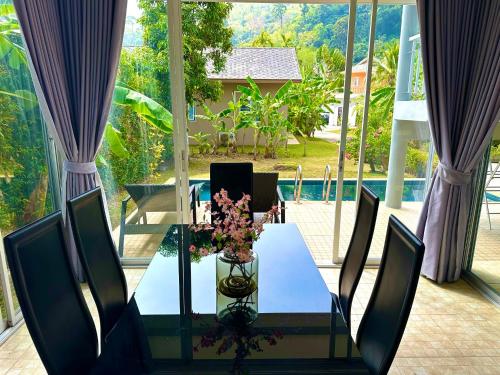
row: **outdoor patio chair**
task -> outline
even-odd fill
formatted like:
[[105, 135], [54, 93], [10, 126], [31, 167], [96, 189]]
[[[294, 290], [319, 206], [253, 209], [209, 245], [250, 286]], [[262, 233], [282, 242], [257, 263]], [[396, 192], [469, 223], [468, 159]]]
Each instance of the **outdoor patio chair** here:
[[391, 215], [389, 221], [383, 254], [372, 294], [358, 329], [356, 342], [363, 359], [371, 374], [387, 374], [401, 341], [412, 306], [417, 287], [424, 253], [424, 244], [395, 217]]
[[[124, 186], [129, 195], [122, 200], [120, 226], [120, 231], [118, 251], [120, 256], [123, 256], [125, 235], [154, 234], [165, 234], [171, 224], [177, 224], [176, 203], [176, 189], [175, 184], [128, 184]], [[200, 206], [199, 191], [195, 185], [190, 187], [189, 195], [190, 199], [190, 208], [192, 212], [193, 223], [196, 224], [196, 206]], [[161, 224], [148, 224], [147, 213], [158, 212], [167, 213]], [[127, 205], [131, 199], [137, 207], [137, 211], [127, 219]]]
[[[242, 198], [243, 193], [248, 194], [252, 197], [252, 200], [249, 202], [250, 214], [253, 218], [253, 164], [251, 163], [210, 163], [210, 184], [211, 206], [212, 213], [216, 213], [219, 212], [219, 208], [213, 197], [215, 193], [219, 193], [221, 189], [225, 189], [228, 193], [228, 197], [233, 200], [238, 200]], [[212, 215], [212, 222], [217, 216]]]
[[68, 201], [67, 205], [75, 242], [79, 257], [86, 275], [88, 283], [99, 313], [101, 334], [101, 342], [103, 342], [106, 336], [117, 322], [125, 307], [128, 300], [127, 283], [112, 238], [107, 221], [100, 186]]
[[362, 186], [354, 227], [350, 242], [341, 268], [339, 280], [339, 292], [338, 296], [332, 293], [333, 299], [341, 313], [346, 324], [349, 329], [351, 328], [351, 309], [353, 298], [367, 259], [372, 239], [376, 221], [379, 203], [379, 198], [370, 190], [366, 186]]
[[256, 220], [261, 217], [264, 213], [268, 211], [275, 205], [279, 205], [279, 216], [277, 213], [273, 219], [275, 223], [285, 223], [285, 201], [278, 183], [279, 173], [277, 172], [266, 173], [258, 172], [253, 172], [253, 197], [254, 220]]

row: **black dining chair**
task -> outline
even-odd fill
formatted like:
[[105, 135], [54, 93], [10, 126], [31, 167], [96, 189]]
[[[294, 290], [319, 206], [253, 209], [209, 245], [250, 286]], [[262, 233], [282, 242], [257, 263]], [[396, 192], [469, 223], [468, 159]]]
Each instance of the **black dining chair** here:
[[354, 227], [350, 242], [341, 268], [339, 280], [339, 292], [338, 296], [332, 293], [332, 295], [339, 309], [349, 330], [351, 326], [351, 310], [353, 298], [367, 259], [372, 239], [376, 221], [379, 203], [379, 198], [369, 189], [365, 186], [362, 186]]
[[404, 332], [414, 299], [419, 278], [424, 252], [424, 244], [395, 217], [390, 215], [385, 244], [380, 266], [371, 296], [357, 332], [357, 346], [371, 374], [386, 374], [391, 365]]
[[253, 164], [251, 163], [210, 163], [210, 183], [211, 205], [211, 211], [216, 214], [212, 216], [212, 221], [218, 217], [219, 208], [213, 197], [217, 193], [222, 189], [226, 190], [230, 199], [236, 201], [242, 198], [243, 193], [248, 194], [252, 197], [252, 199], [249, 203], [250, 213], [250, 217], [253, 217]]
[[98, 341], [94, 324], [78, 283], [72, 271], [63, 231], [62, 215], [59, 211], [20, 229], [10, 234], [4, 238], [5, 247], [16, 294], [28, 329], [40, 357], [49, 374], [88, 374], [96, 362], [98, 351]]
[[98, 187], [68, 201], [67, 205], [76, 246], [90, 289], [98, 310], [100, 321], [102, 343], [108, 333], [113, 327], [127, 304], [128, 297], [126, 280], [114, 245], [105, 214], [105, 210], [100, 188]]
[[253, 172], [253, 197], [254, 220], [258, 218], [258, 216], [262, 215], [270, 210], [274, 205], [278, 205], [279, 213], [273, 218], [274, 222], [281, 223], [285, 223], [285, 201], [278, 185], [279, 172]]

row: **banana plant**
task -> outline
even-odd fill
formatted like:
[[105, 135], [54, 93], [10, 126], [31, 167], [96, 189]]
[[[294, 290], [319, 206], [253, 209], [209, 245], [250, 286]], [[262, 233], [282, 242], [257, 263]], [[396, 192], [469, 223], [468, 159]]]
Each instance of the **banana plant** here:
[[13, 69], [18, 70], [26, 66], [27, 62], [25, 52], [22, 46], [22, 40], [19, 23], [18, 22], [15, 11], [14, 6], [10, 4], [0, 4], [0, 58], [5, 59], [9, 67]]
[[194, 140], [196, 143], [198, 147], [198, 151], [200, 155], [206, 154], [210, 151], [211, 145], [209, 141], [210, 134], [209, 134], [202, 132], [198, 132], [190, 136], [189, 137], [189, 138]]
[[241, 92], [245, 104], [249, 110], [244, 112], [245, 121], [244, 125], [254, 128], [254, 161], [257, 158], [258, 146], [262, 134], [266, 137], [266, 157], [275, 157], [276, 153], [276, 148], [287, 128], [285, 119], [285, 115], [282, 110], [285, 104], [287, 94], [293, 84], [290, 80], [279, 88], [277, 92], [273, 95], [269, 92], [263, 95], [260, 89], [253, 79], [247, 77], [248, 86], [237, 85], [237, 89]]
[[173, 121], [171, 112], [154, 100], [145, 95], [126, 87], [120, 85], [116, 85], [114, 90], [113, 103], [117, 105], [130, 108], [134, 112], [142, 119], [150, 125], [155, 127], [166, 134], [171, 134], [173, 131]]
[[198, 115], [195, 117], [208, 121], [215, 131], [213, 138], [213, 154], [217, 153], [217, 151], [220, 145], [220, 135], [224, 134], [228, 135], [228, 149], [229, 149], [230, 137], [228, 128], [226, 125], [225, 120], [231, 111], [227, 108], [219, 112], [213, 112], [207, 105], [203, 105], [203, 109], [206, 115]]
[[[148, 125], [152, 126], [167, 135], [173, 133], [173, 125], [172, 114], [163, 106], [154, 100], [138, 92], [126, 87], [116, 84], [113, 99], [113, 104], [130, 109], [140, 118], [145, 121]], [[129, 154], [126, 148], [120, 131], [114, 127], [111, 123], [107, 123], [104, 134], [104, 138], [106, 141], [112, 154], [120, 158], [126, 158]]]

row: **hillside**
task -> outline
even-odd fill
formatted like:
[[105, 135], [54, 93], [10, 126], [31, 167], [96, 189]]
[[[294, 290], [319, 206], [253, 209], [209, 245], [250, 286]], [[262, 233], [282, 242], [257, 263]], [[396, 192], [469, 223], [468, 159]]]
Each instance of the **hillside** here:
[[[249, 45], [261, 32], [265, 31], [271, 35], [272, 39], [276, 45], [280, 44], [280, 35], [283, 34], [290, 38], [292, 44], [300, 49], [315, 48], [325, 45], [331, 48], [337, 48], [345, 52], [347, 38], [348, 12], [348, 5], [342, 4], [319, 4], [315, 5], [283, 4], [255, 4], [235, 3], [228, 22], [233, 30], [233, 46], [240, 46]], [[379, 5], [376, 32], [376, 41], [377, 45], [400, 37], [401, 15], [402, 6], [396, 5]], [[371, 5], [359, 5], [357, 8], [354, 61], [358, 62], [366, 56], [369, 33]]]

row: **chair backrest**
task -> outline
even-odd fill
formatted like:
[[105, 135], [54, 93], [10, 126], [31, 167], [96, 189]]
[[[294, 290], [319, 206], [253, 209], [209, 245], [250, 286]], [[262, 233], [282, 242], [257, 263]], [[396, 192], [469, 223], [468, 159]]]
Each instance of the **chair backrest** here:
[[348, 327], [350, 328], [350, 316], [353, 297], [362, 274], [368, 255], [372, 239], [378, 211], [379, 199], [375, 194], [366, 187], [362, 186], [353, 232], [350, 242], [341, 270], [339, 280], [339, 302], [341, 311]]
[[275, 172], [266, 173], [258, 172], [253, 172], [253, 208], [254, 212], [266, 212], [270, 210], [272, 206], [277, 204], [277, 190], [279, 173]]
[[77, 250], [83, 267], [87, 277], [90, 289], [96, 303], [100, 318], [101, 330], [101, 335], [103, 339], [112, 328], [121, 314], [127, 303], [127, 283], [107, 223], [103, 201], [100, 188], [96, 188], [68, 201], [67, 205]]
[[62, 217], [60, 211], [41, 219], [12, 233], [4, 238], [6, 252], [18, 300], [28, 329], [45, 368], [49, 374], [87, 374], [97, 360], [98, 348], [96, 330], [79, 285], [75, 278], [69, 258], [63, 231]]
[[359, 327], [357, 335], [357, 345], [365, 363], [372, 374], [387, 374], [400, 343], [411, 309], [416, 291], [424, 253], [424, 244], [397, 219], [391, 215], [390, 217], [382, 259], [372, 294]]
[[[252, 199], [249, 204], [251, 217], [253, 217], [253, 163], [211, 163], [210, 168], [210, 188], [212, 212], [218, 212], [219, 208], [213, 198], [215, 193], [219, 193], [222, 188], [228, 192], [228, 197], [234, 201], [241, 199], [243, 193], [251, 195]], [[212, 216], [213, 221], [214, 216]]]
[[176, 212], [176, 189], [175, 185], [167, 184], [126, 184], [124, 187], [135, 203], [140, 211], [147, 212]]

